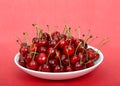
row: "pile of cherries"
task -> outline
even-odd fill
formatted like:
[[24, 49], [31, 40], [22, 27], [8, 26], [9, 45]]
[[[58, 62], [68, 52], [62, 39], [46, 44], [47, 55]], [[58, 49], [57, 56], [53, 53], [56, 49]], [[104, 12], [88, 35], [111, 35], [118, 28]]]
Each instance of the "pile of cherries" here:
[[87, 41], [93, 37], [90, 35], [85, 37], [85, 35], [84, 34], [84, 39], [78, 38], [73, 37], [71, 33], [71, 28], [67, 25], [66, 24], [63, 33], [58, 32], [60, 31], [55, 31], [52, 33], [50, 32], [49, 25], [47, 25], [48, 29], [48, 32], [43, 32], [43, 30], [39, 28], [40, 27], [36, 24], [31, 24], [36, 28], [37, 32], [37, 35], [32, 39], [32, 43], [30, 45], [28, 42], [28, 37], [27, 39], [28, 34], [27, 33], [23, 33], [25, 40], [25, 42], [22, 42], [18, 37], [18, 40], [17, 41], [20, 46], [19, 53], [20, 51], [19, 60], [19, 64], [24, 67], [33, 70], [47, 72], [67, 72], [81, 70], [93, 66], [95, 61], [99, 58], [99, 53], [93, 49], [88, 47]]

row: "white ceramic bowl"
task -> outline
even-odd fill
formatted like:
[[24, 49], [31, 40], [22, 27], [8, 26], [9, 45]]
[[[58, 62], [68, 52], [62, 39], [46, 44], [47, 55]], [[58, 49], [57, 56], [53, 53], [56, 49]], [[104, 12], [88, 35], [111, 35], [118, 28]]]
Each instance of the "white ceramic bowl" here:
[[[19, 53], [17, 53], [14, 59], [15, 64], [21, 69], [27, 73], [33, 76], [44, 79], [55, 80], [62, 80], [76, 78], [84, 75], [87, 74], [92, 71], [100, 65], [103, 60], [104, 57], [101, 51], [97, 52], [101, 55], [100, 56], [98, 60], [96, 62], [95, 60], [95, 65], [89, 68], [88, 68], [81, 70], [69, 72], [63, 72], [57, 73], [43, 72], [31, 70], [21, 66], [21, 64], [20, 66], [18, 62], [19, 58]], [[96, 51], [97, 49], [91, 46], [88, 47], [95, 49]]]

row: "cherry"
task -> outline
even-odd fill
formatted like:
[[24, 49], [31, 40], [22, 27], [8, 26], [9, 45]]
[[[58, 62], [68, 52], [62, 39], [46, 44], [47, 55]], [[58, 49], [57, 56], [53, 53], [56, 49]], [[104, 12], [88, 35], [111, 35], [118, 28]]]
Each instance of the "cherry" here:
[[26, 63], [23, 56], [20, 54], [19, 59], [19, 61], [18, 61], [21, 66], [26, 67]]
[[74, 65], [74, 70], [77, 71], [75, 70], [79, 70], [83, 69], [83, 65], [78, 62], [77, 61]]
[[37, 51], [40, 53], [46, 53], [47, 51], [47, 47], [41, 46], [39, 47], [38, 47]]
[[66, 45], [68, 46], [65, 46], [63, 51], [66, 55], [70, 54], [68, 55], [73, 55], [75, 50], [74, 46], [70, 45]]
[[24, 56], [28, 53], [29, 49], [28, 46], [22, 46], [19, 51], [21, 55], [22, 54]]
[[47, 33], [46, 32], [42, 33], [43, 40], [44, 39], [50, 40], [50, 35]]
[[67, 56], [68, 55], [62, 54], [60, 58], [63, 66], [68, 66], [69, 62], [69, 60]]
[[64, 40], [66, 39], [62, 39], [59, 45], [60, 48], [62, 49], [67, 45], [69, 44]]
[[47, 50], [47, 53], [49, 57], [54, 57], [55, 53], [55, 49], [53, 47], [49, 47]]
[[51, 67], [52, 70], [54, 70], [54, 67], [60, 63], [55, 59], [49, 59], [49, 62], [48, 62]]
[[58, 43], [54, 40], [50, 40], [49, 43], [49, 45], [47, 46], [52, 47], [56, 47], [54, 46]]
[[54, 68], [54, 72], [63, 72], [64, 70], [63, 66], [61, 67], [60, 65], [56, 65]]
[[71, 64], [74, 64], [80, 60], [80, 58], [76, 55], [75, 55], [71, 57], [70, 60]]
[[86, 68], [88, 68], [94, 65], [94, 60], [88, 60], [90, 61], [86, 62]]
[[27, 68], [34, 70], [37, 70], [38, 68], [38, 63], [34, 60], [30, 61], [32, 62], [27, 63]]
[[66, 66], [65, 69], [66, 73], [67, 72], [73, 71], [73, 70], [72, 66]]
[[45, 72], [50, 72], [51, 70], [50, 66], [48, 64], [44, 64], [42, 67], [42, 71]]
[[48, 43], [47, 39], [43, 39], [39, 40], [38, 44], [37, 42], [38, 47], [43, 46], [47, 46], [48, 44]]
[[44, 53], [40, 53], [36, 56], [36, 60], [40, 65], [41, 63], [41, 65], [46, 63], [47, 59], [47, 55]]
[[28, 63], [32, 60], [33, 56], [33, 54], [29, 53], [28, 53], [25, 58], [25, 62]]

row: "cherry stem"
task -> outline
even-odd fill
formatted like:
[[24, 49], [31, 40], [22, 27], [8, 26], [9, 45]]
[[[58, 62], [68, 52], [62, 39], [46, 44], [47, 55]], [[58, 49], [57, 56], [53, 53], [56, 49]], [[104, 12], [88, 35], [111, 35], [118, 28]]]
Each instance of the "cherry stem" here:
[[38, 38], [40, 38], [42, 33], [42, 29], [36, 24], [32, 24], [36, 29], [37, 33], [36, 34]]
[[91, 40], [89, 43], [90, 45], [93, 41], [94, 42], [95, 39], [99, 37], [96, 36], [92, 39]]
[[60, 62], [60, 67], [62, 67], [62, 63], [60, 57], [60, 55], [59, 57], [57, 52], [56, 50], [56, 55], [57, 55]]
[[80, 25], [78, 28], [78, 37], [80, 40]]
[[49, 25], [47, 25], [49, 34], [50, 36], [51, 41], [52, 39], [52, 35], [51, 34]]
[[28, 33], [26, 32], [23, 33], [25, 41], [27, 44], [28, 45], [29, 44], [28, 41]]
[[32, 62], [35, 58], [36, 53], [34, 53], [37, 51], [37, 47], [35, 47], [35, 52], [34, 51], [33, 55]]
[[98, 44], [97, 49], [99, 49], [95, 52], [98, 52], [102, 46], [103, 46], [107, 43], [109, 42], [109, 38], [108, 37], [104, 39]]
[[67, 34], [67, 38], [71, 37], [71, 34], [70, 29], [68, 25], [65, 25], [65, 28], [68, 35]]
[[48, 66], [48, 61], [51, 54], [50, 52], [48, 55], [48, 57], [46, 63]]
[[62, 38], [54, 47], [54, 49], [57, 47], [62, 40]]
[[70, 57], [68, 53], [68, 49], [67, 51], [68, 57], [69, 64], [68, 62], [69, 67], [71, 65], [70, 62]]
[[75, 52], [75, 56], [77, 52], [79, 47], [82, 43], [83, 42], [79, 42], [79, 43], [76, 48]]
[[[18, 45], [19, 44], [23, 43], [22, 42], [20, 38], [16, 35]], [[18, 42], [19, 42], [19, 43], [18, 44]]]

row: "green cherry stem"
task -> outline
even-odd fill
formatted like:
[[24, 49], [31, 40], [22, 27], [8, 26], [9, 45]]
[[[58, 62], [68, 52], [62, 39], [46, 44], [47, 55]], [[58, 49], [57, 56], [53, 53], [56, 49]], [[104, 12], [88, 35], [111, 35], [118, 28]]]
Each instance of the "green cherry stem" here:
[[50, 38], [52, 41], [52, 36], [50, 31], [50, 27], [51, 26], [47, 25], [49, 36], [50, 34]]

